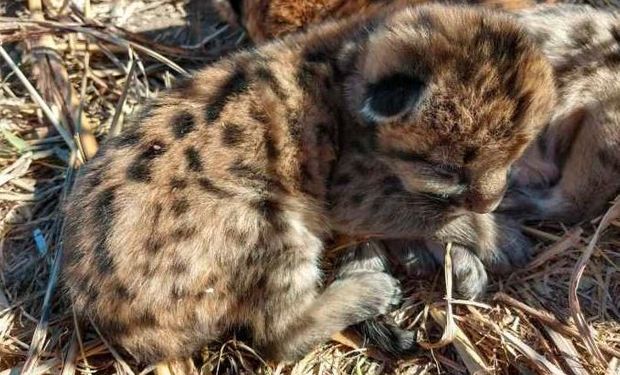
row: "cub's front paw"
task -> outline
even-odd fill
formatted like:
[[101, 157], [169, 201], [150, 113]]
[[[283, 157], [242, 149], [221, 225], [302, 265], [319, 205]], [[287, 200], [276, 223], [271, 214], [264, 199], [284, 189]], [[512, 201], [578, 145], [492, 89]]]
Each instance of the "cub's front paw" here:
[[[453, 243], [451, 247], [452, 273], [453, 279], [454, 293], [456, 297], [467, 299], [476, 299], [483, 295], [488, 283], [488, 277], [484, 266], [476, 254], [466, 247], [458, 244]], [[445, 265], [445, 256], [446, 246], [436, 242], [429, 241], [427, 245], [430, 251], [436, 260], [443, 265]]]
[[531, 258], [533, 246], [531, 242], [522, 232], [519, 223], [513, 220], [496, 214], [497, 220], [497, 228], [492, 243], [483, 244], [491, 248], [481, 250], [484, 257], [480, 257], [483, 263], [491, 272], [499, 274], [507, 274], [519, 268], [525, 267]]
[[457, 297], [468, 299], [477, 299], [483, 295], [488, 284], [488, 278], [484, 266], [477, 256], [468, 249], [459, 245], [453, 245], [451, 249], [452, 265], [452, 273], [454, 277], [454, 290]]
[[365, 309], [372, 312], [372, 315], [383, 315], [396, 309], [402, 303], [402, 292], [400, 282], [389, 274], [384, 272], [358, 272], [348, 275], [347, 280], [356, 283], [358, 288], [358, 292], [362, 294], [359, 299]]

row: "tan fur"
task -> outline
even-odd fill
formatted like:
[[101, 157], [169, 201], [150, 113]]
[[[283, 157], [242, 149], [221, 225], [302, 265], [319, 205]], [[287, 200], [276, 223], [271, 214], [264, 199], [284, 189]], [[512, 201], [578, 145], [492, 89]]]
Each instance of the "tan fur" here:
[[329, 23], [253, 50], [240, 52], [197, 73], [195, 77], [158, 99], [124, 134], [109, 141], [86, 167], [67, 209], [64, 280], [79, 315], [90, 317], [108, 339], [142, 361], [150, 362], [190, 355], [208, 343], [236, 332], [270, 359], [295, 359], [339, 330], [387, 312], [400, 296], [398, 282], [381, 269], [343, 270], [340, 277], [321, 291], [320, 261], [324, 243], [334, 229], [352, 235], [379, 233], [386, 237], [423, 236], [445, 240], [462, 235], [462, 224], [451, 230], [455, 218], [476, 226], [475, 214], [461, 215], [467, 210], [489, 212], [504, 193], [507, 170], [543, 126], [554, 101], [551, 69], [537, 48], [518, 25], [508, 17], [487, 10], [431, 6]]

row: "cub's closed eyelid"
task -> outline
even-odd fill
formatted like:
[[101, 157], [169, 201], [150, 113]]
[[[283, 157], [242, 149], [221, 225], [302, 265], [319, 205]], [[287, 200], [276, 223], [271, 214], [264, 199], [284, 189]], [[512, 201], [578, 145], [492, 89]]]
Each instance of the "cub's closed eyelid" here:
[[432, 169], [437, 173], [437, 174], [442, 175], [447, 177], [460, 176], [463, 174], [463, 168], [457, 166], [446, 164], [433, 163], [431, 162], [430, 164]]
[[458, 175], [458, 173], [455, 169], [451, 168], [447, 168], [444, 166], [431, 164], [430, 166], [433, 171], [433, 172], [442, 177], [447, 178], [452, 178], [457, 175]]
[[388, 157], [402, 161], [417, 164], [433, 171], [431, 172], [445, 178], [451, 178], [458, 177], [460, 181], [466, 181], [466, 174], [463, 168], [455, 165], [443, 164], [431, 161], [426, 155], [408, 151], [396, 150], [392, 150], [386, 153]]

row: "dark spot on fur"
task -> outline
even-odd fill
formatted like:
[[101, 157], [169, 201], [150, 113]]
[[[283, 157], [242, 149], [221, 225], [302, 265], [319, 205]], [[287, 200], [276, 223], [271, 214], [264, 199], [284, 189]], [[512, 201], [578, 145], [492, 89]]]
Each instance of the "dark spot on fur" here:
[[110, 235], [112, 224], [116, 214], [114, 207], [115, 192], [114, 188], [108, 188], [97, 194], [94, 213], [95, 227], [95, 236], [97, 243], [94, 255], [97, 267], [102, 274], [112, 272], [114, 264], [106, 242]]
[[162, 204], [155, 204], [151, 223], [150, 228], [150, 234], [145, 244], [145, 248], [149, 253], [154, 254], [158, 252], [165, 244], [165, 241], [157, 234], [157, 230], [163, 209]]
[[246, 76], [243, 71], [237, 71], [225, 82], [213, 96], [211, 100], [206, 107], [205, 116], [207, 123], [211, 123], [217, 120], [225, 106], [230, 99], [232, 97], [240, 94], [247, 90], [248, 85]]
[[277, 160], [280, 154], [280, 153], [277, 147], [276, 147], [274, 139], [269, 134], [265, 134], [265, 152], [268, 160], [273, 161]]
[[416, 23], [416, 27], [418, 25], [422, 27], [427, 30], [434, 30], [436, 27], [436, 22], [432, 15], [427, 11], [424, 11], [420, 12]]
[[250, 107], [249, 113], [252, 118], [257, 122], [264, 125], [268, 123], [270, 118], [269, 117], [269, 116], [264, 109], [260, 107], [256, 104], [252, 104]]
[[478, 153], [478, 148], [476, 147], [467, 147], [463, 156], [463, 163], [467, 164], [471, 162], [477, 157]]
[[113, 287], [115, 298], [127, 301], [132, 299], [136, 297], [135, 296], [134, 294], [130, 292], [128, 288], [119, 282]]
[[261, 81], [267, 84], [279, 100], [286, 100], [286, 95], [283, 89], [279, 84], [277, 80], [273, 74], [266, 66], [261, 66], [256, 69], [255, 73], [257, 78]]
[[527, 91], [519, 96], [517, 101], [517, 105], [511, 119], [513, 123], [519, 123], [528, 112], [527, 112], [532, 103], [532, 98], [533, 94], [531, 91]]
[[150, 166], [148, 163], [140, 162], [136, 161], [130, 165], [127, 171], [127, 177], [132, 180], [140, 182], [149, 182], [151, 179], [150, 170]]
[[158, 252], [162, 249], [165, 244], [164, 240], [158, 237], [151, 237], [146, 240], [145, 248], [149, 253], [154, 254]]
[[597, 151], [597, 156], [599, 160], [606, 168], [610, 168], [620, 173], [620, 156], [617, 151], [614, 151], [605, 149], [601, 149]]
[[497, 64], [503, 65], [508, 63], [512, 65], [514, 57], [521, 54], [523, 34], [515, 30], [505, 29], [499, 30], [484, 18], [480, 18], [478, 30], [475, 36], [476, 47], [481, 51], [490, 51], [490, 57], [494, 59]]
[[96, 246], [94, 255], [97, 269], [102, 274], [108, 274], [113, 272], [115, 266], [112, 258], [106, 243], [103, 238], [100, 243]]
[[194, 300], [196, 301], [200, 301], [204, 299], [207, 295], [207, 292], [205, 291], [198, 291], [194, 296]]
[[87, 175], [85, 177], [87, 180], [88, 185], [93, 189], [98, 187], [102, 185], [103, 179], [104, 170], [100, 167], [100, 168], [93, 170]]
[[353, 164], [353, 168], [354, 168], [356, 172], [362, 175], [366, 175], [372, 170], [366, 164], [359, 160], [356, 160]]
[[152, 227], [154, 228], [158, 226], [160, 218], [161, 218], [161, 214], [163, 210], [163, 208], [161, 204], [158, 203], [154, 205], [154, 211], [152, 219]]
[[264, 200], [257, 201], [252, 204], [252, 207], [266, 220], [271, 223], [277, 221], [279, 218], [279, 213], [282, 211], [278, 202], [270, 199], [262, 199]]
[[254, 202], [252, 206], [264, 220], [271, 224], [273, 228], [279, 231], [283, 230], [284, 224], [280, 216], [282, 210], [279, 203], [277, 201], [270, 199], [261, 199], [261, 200]]
[[204, 177], [199, 177], [197, 181], [201, 189], [207, 192], [215, 195], [219, 197], [227, 197], [231, 195], [232, 194], [216, 186], [213, 182], [213, 181], [208, 178]]
[[542, 45], [550, 40], [551, 36], [550, 34], [544, 31], [540, 31], [536, 33], [535, 32], [534, 37], [535, 41], [537, 45]]
[[620, 27], [616, 26], [618, 25], [613, 25], [610, 29], [610, 33], [615, 41], [616, 41], [616, 43], [620, 45]]
[[182, 260], [178, 258], [172, 262], [170, 266], [170, 270], [175, 274], [180, 275], [186, 274], [189, 268], [187, 263]]
[[334, 177], [333, 184], [336, 185], [345, 185], [349, 184], [352, 180], [351, 176], [347, 174], [340, 174]]
[[470, 83], [475, 76], [476, 70], [480, 68], [472, 64], [457, 64], [456, 68], [459, 79], [461, 83], [466, 84]]
[[401, 181], [398, 177], [394, 176], [388, 176], [383, 179], [382, 183], [384, 187], [383, 194], [388, 196], [391, 195], [403, 192], [404, 188]]
[[604, 56], [603, 59], [604, 64], [609, 67], [617, 67], [620, 63], [620, 52], [617, 50], [613, 50], [615, 51], [611, 51]]
[[292, 111], [287, 114], [287, 122], [289, 133], [291, 139], [295, 144], [299, 144], [301, 142], [303, 126], [302, 122], [299, 120], [300, 114], [296, 111]]
[[548, 145], [547, 140], [546, 133], [549, 127], [548, 123], [542, 131], [541, 131], [536, 140], [536, 145], [540, 151], [541, 154], [544, 155], [546, 154]]
[[190, 113], [186, 111], [178, 114], [173, 117], [171, 125], [173, 134], [176, 139], [181, 139], [183, 138], [195, 129], [196, 126], [194, 116]]
[[364, 154], [368, 152], [369, 151], [369, 147], [362, 141], [358, 139], [356, 139], [351, 142], [351, 148], [356, 152], [360, 154]]
[[337, 56], [338, 51], [336, 49], [338, 45], [336, 44], [331, 45], [321, 41], [315, 45], [307, 46], [303, 52], [302, 57], [303, 60], [314, 64], [322, 64], [326, 63], [333, 64]]
[[199, 151], [195, 147], [191, 146], [186, 148], [184, 152], [189, 170], [196, 172], [202, 172], [203, 168], [202, 160]]
[[197, 228], [193, 227], [183, 227], [179, 228], [176, 228], [176, 229], [172, 231], [171, 236], [174, 240], [179, 241], [187, 240], [193, 238], [198, 232]]
[[[368, 110], [377, 115], [384, 117], [389, 117], [394, 116], [402, 112], [416, 101], [422, 92], [423, 84], [420, 80], [410, 76], [402, 74], [394, 74], [375, 83], [372, 83], [367, 86], [366, 91]], [[370, 116], [369, 120], [373, 120]]]
[[329, 124], [325, 123], [320, 123], [316, 126], [318, 137], [322, 139], [326, 139], [330, 140], [334, 138], [333, 130], [331, 126]]
[[311, 173], [308, 165], [307, 164], [303, 164], [300, 169], [300, 173], [301, 181], [305, 183], [311, 182], [314, 178], [312, 173]]
[[296, 81], [299, 85], [304, 91], [312, 91], [317, 85], [315, 74], [311, 64], [306, 63], [302, 63], [299, 68], [295, 76]]
[[171, 295], [173, 299], [177, 300], [181, 300], [186, 298], [189, 296], [189, 292], [178, 285], [173, 285], [171, 289]]
[[155, 327], [159, 325], [157, 317], [154, 313], [149, 310], [144, 310], [138, 317], [138, 322], [137, 322], [140, 327], [146, 328]]
[[89, 301], [93, 302], [97, 300], [98, 300], [99, 294], [99, 290], [93, 285], [91, 283], [85, 282], [83, 285], [84, 291]]
[[179, 198], [181, 199], [176, 199], [172, 204], [171, 209], [173, 214], [177, 217], [178, 217], [185, 213], [189, 210], [190, 206], [188, 200], [183, 198]]
[[163, 143], [156, 141], [150, 144], [147, 149], [137, 156], [129, 166], [126, 173], [127, 177], [131, 180], [139, 182], [147, 182], [151, 181], [151, 165], [154, 159], [162, 155], [166, 152], [166, 148]]
[[590, 20], [585, 20], [574, 27], [570, 36], [573, 42], [574, 47], [579, 48], [583, 48], [589, 46], [592, 42], [597, 32], [596, 28]]
[[83, 249], [79, 248], [75, 248], [72, 252], [70, 258], [69, 256], [66, 260], [68, 265], [74, 266], [80, 263], [84, 260], [86, 254], [85, 253]]
[[236, 124], [232, 123], [225, 123], [221, 135], [221, 141], [224, 146], [229, 147], [233, 147], [238, 145], [243, 142], [244, 134], [242, 127]]
[[365, 198], [365, 194], [361, 193], [357, 194], [354, 194], [351, 198], [351, 203], [355, 205], [359, 205], [363, 202]]
[[237, 246], [246, 246], [246, 243], [247, 237], [242, 233], [235, 228], [231, 226], [224, 228], [224, 235], [226, 239]]
[[181, 190], [185, 189], [187, 186], [187, 182], [185, 179], [176, 177], [173, 177], [171, 180], [170, 185], [172, 189], [176, 189]]

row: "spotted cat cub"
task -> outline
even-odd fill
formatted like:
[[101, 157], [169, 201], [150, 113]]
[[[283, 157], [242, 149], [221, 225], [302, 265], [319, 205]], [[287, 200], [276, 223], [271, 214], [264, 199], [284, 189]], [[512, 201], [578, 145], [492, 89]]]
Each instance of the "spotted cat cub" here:
[[338, 331], [387, 312], [400, 300], [399, 282], [374, 264], [347, 263], [334, 282], [321, 289], [320, 258], [333, 229], [352, 235], [379, 234], [387, 238], [430, 236], [448, 241], [477, 224], [468, 211], [485, 212], [494, 209], [505, 191], [507, 171], [546, 122], [554, 101], [552, 74], [546, 60], [515, 20], [487, 10], [440, 6], [428, 6], [327, 23], [253, 50], [242, 51], [197, 73], [194, 78], [159, 98], [131, 129], [109, 141], [85, 168], [67, 208], [64, 280], [77, 312], [90, 318], [107, 338], [141, 361], [151, 362], [187, 356], [232, 332], [245, 333], [246, 341], [271, 360], [296, 359]]

